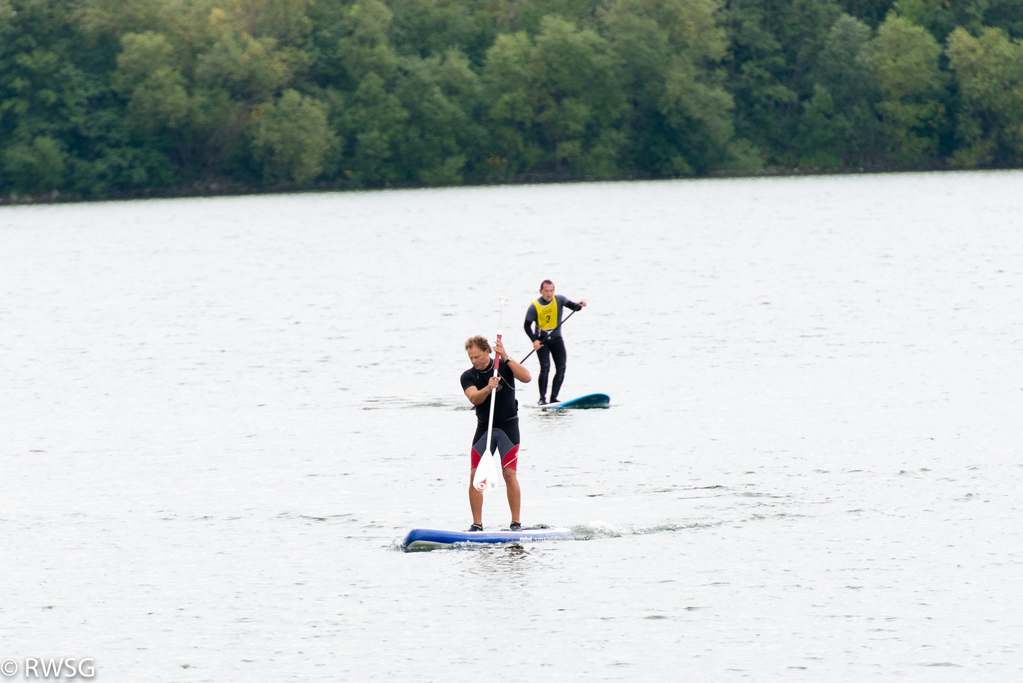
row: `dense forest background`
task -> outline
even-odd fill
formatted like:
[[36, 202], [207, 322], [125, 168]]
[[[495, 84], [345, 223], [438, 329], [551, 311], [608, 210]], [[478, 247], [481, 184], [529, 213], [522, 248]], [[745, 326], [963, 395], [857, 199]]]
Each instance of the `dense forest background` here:
[[186, 188], [277, 188], [436, 185], [553, 178], [673, 177], [785, 167], [896, 169], [1023, 166], [1023, 0], [0, 0], [0, 193], [81, 197], [128, 196]]

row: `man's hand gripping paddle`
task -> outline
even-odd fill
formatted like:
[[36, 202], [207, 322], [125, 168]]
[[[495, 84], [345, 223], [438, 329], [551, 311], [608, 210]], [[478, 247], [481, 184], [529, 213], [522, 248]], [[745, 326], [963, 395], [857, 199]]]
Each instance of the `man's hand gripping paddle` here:
[[[576, 311], [573, 311], [567, 315], [561, 323], [563, 325], [569, 319], [573, 316]], [[529, 354], [520, 361], [520, 364], [524, 364], [527, 359], [535, 352], [535, 349], [531, 351], [530, 350]]]
[[[500, 453], [492, 454], [491, 448], [496, 400], [496, 393], [500, 387], [491, 390], [489, 419], [486, 448], [473, 478], [473, 487], [482, 492], [496, 488], [503, 479], [499, 474], [501, 470], [500, 464]], [[508, 299], [499, 297], [500, 303], [499, 326], [496, 339], [500, 342], [502, 338], [503, 310]], [[499, 377], [498, 372], [500, 361], [500, 356], [495, 347], [494, 368], [494, 377]]]

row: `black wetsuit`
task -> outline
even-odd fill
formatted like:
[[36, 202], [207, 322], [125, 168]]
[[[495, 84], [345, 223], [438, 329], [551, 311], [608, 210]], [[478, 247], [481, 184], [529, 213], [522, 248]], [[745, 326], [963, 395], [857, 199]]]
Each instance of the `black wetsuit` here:
[[[517, 411], [518, 404], [515, 395], [515, 381], [513, 373], [508, 363], [503, 361], [499, 364], [498, 373], [501, 381], [497, 389], [493, 392], [480, 404], [475, 407], [477, 426], [472, 442], [475, 459], [486, 450], [485, 440], [489, 426], [490, 402], [496, 398], [492, 441], [492, 448], [496, 446], [502, 455], [502, 466], [507, 467], [514, 467], [520, 438]], [[463, 392], [471, 385], [480, 390], [484, 389], [493, 375], [493, 360], [485, 371], [480, 371], [473, 367], [463, 372], [460, 379]]]
[[[567, 354], [561, 332], [561, 326], [564, 319], [563, 312], [565, 308], [575, 311], [581, 310], [582, 306], [557, 293], [554, 298], [557, 302], [557, 325], [551, 330], [542, 330], [537, 323], [537, 309], [532, 303], [527, 310], [524, 326], [526, 332], [532, 341], [540, 340], [542, 345], [536, 352], [540, 365], [540, 371], [538, 379], [540, 398], [545, 399], [551, 358], [553, 357], [556, 369], [551, 388], [551, 402], [556, 402], [564, 379], [567, 362]], [[542, 306], [550, 305], [542, 299], [535, 300]]]

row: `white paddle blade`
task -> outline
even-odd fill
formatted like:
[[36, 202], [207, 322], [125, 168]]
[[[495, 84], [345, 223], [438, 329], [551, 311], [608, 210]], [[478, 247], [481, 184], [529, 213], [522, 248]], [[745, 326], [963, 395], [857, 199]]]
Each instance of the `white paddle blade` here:
[[473, 482], [473, 486], [479, 491], [484, 492], [496, 488], [498, 479], [498, 473], [494, 465], [494, 457], [489, 453], [484, 453], [474, 475]]
[[492, 460], [494, 471], [494, 476], [491, 484], [490, 485], [491, 489], [497, 488], [504, 485], [504, 480], [502, 472], [503, 470], [501, 460], [501, 456], [499, 452], [495, 452], [494, 457], [493, 455]]

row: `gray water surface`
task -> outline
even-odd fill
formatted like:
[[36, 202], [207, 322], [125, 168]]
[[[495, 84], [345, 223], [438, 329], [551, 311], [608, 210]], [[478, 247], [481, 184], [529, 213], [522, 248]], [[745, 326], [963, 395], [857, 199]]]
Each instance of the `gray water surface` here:
[[[1023, 172], [999, 172], [563, 185], [202, 199], [0, 208], [0, 659], [91, 656], [103, 681], [732, 681], [1011, 681], [1023, 678], [1023, 540], [1019, 496], [1023, 479]], [[611, 395], [611, 409], [555, 413], [535, 410], [536, 382], [521, 387], [523, 522], [572, 527], [575, 540], [490, 549], [403, 554], [397, 544], [411, 527], [468, 528], [468, 454], [475, 418], [459, 386], [466, 337], [502, 331], [516, 359], [530, 350], [521, 319], [543, 278], [588, 307], [565, 324], [570, 367], [562, 398], [597, 391]], [[508, 525], [501, 489], [485, 499], [487, 527]], [[510, 301], [499, 322], [498, 296]]]

